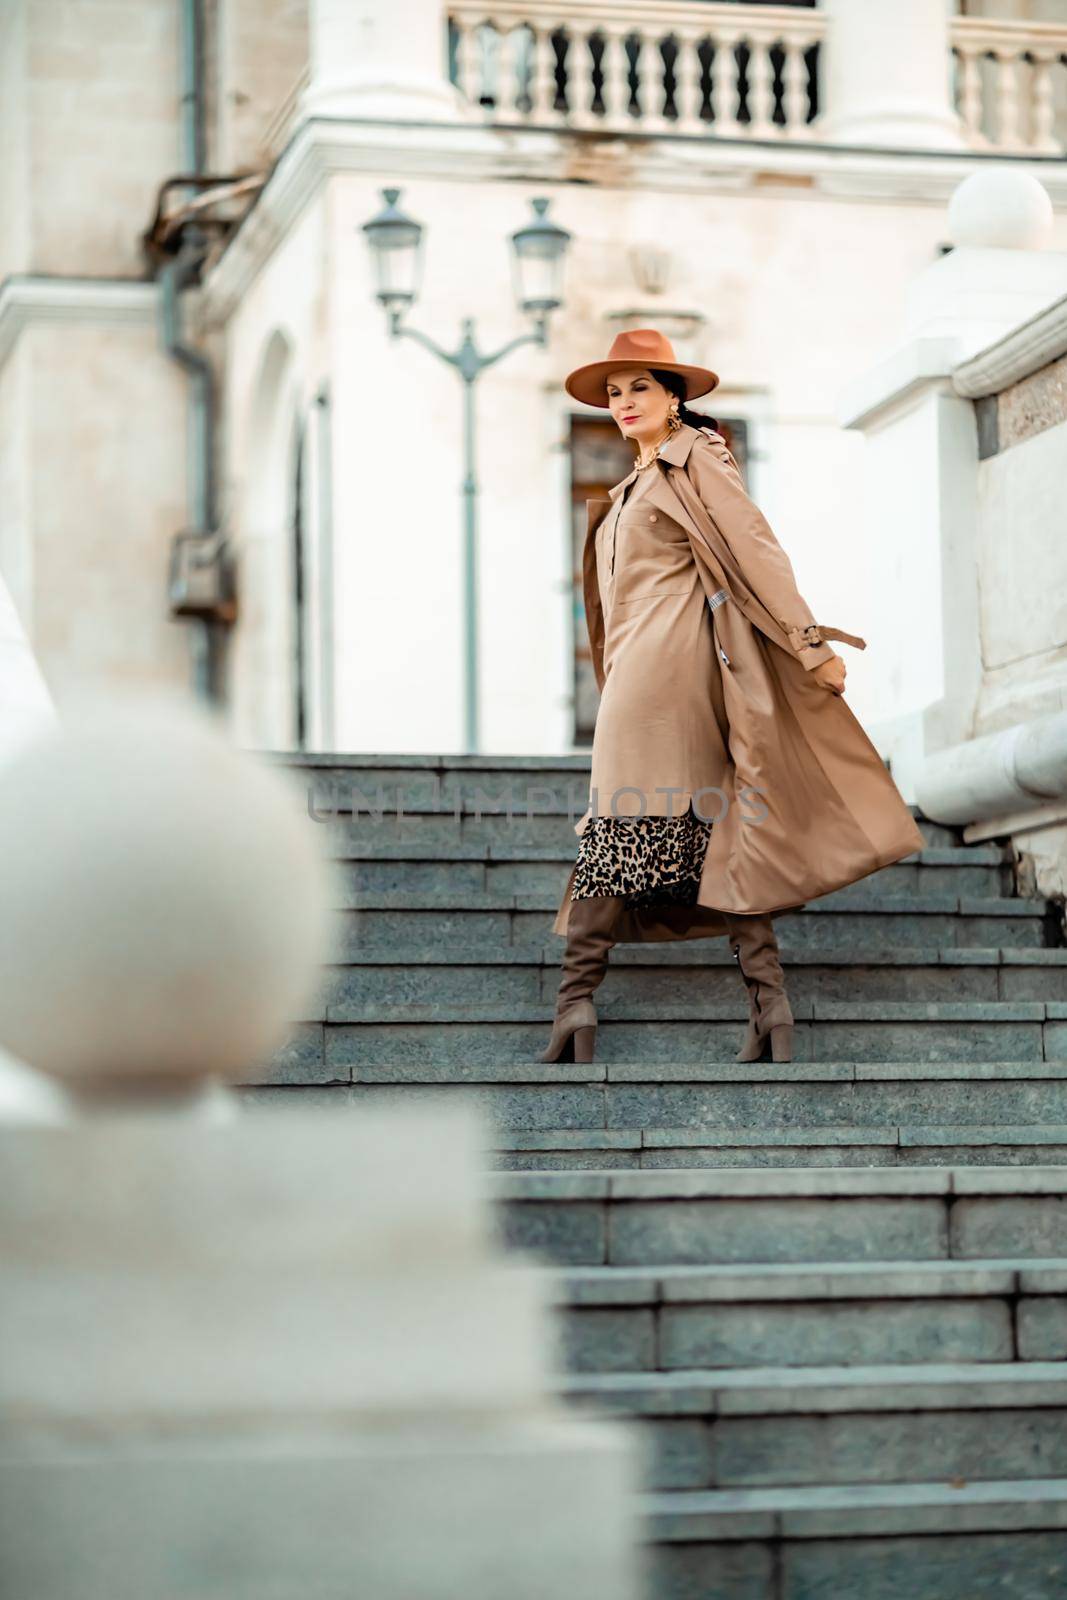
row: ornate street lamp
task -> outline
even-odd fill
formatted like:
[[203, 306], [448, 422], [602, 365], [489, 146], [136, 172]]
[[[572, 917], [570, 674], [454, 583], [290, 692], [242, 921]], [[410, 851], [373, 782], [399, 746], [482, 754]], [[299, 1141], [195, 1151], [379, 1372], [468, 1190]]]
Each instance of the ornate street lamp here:
[[488, 355], [478, 352], [473, 318], [462, 319], [460, 343], [454, 351], [446, 351], [427, 335], [402, 321], [417, 297], [421, 279], [423, 227], [399, 210], [400, 189], [381, 190], [385, 205], [380, 213], [362, 226], [369, 247], [377, 286], [376, 297], [387, 313], [390, 337], [410, 336], [458, 371], [464, 385], [464, 653], [465, 743], [468, 754], [479, 750], [477, 664], [477, 485], [475, 473], [475, 428], [474, 385], [480, 374], [513, 350], [528, 343], [548, 344], [548, 314], [563, 304], [563, 268], [571, 234], [547, 219], [548, 199], [533, 199], [534, 220], [510, 236], [514, 292], [519, 311], [534, 318], [534, 327]]
[[362, 226], [371, 250], [378, 289], [377, 298], [391, 315], [399, 316], [414, 303], [420, 285], [422, 266], [422, 225], [402, 214], [396, 203], [401, 193], [400, 189], [388, 188], [381, 191], [386, 204], [380, 213]]
[[536, 219], [511, 235], [513, 279], [518, 307], [523, 313], [541, 316], [561, 306], [564, 262], [570, 234], [545, 218], [549, 201], [543, 197], [531, 200]]

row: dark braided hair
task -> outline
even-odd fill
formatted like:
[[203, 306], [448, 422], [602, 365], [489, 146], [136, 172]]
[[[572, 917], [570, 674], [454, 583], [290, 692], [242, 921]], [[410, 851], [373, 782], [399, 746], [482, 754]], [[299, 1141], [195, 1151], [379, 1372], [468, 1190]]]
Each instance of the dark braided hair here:
[[694, 428], [711, 427], [714, 431], [719, 431], [717, 419], [688, 409], [685, 403], [686, 386], [684, 378], [680, 374], [667, 370], [650, 368], [652, 376], [673, 394], [679, 401], [679, 417], [682, 422]]

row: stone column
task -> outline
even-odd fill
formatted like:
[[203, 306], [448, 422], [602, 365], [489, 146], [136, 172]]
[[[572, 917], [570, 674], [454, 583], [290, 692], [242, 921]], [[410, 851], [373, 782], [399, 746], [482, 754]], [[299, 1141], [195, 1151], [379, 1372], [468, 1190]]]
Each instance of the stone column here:
[[952, 105], [949, 36], [950, 0], [897, 0], [884, 4], [863, 0], [825, 0], [826, 24], [821, 85], [824, 107], [817, 123], [818, 136], [833, 143], [943, 150], [967, 149], [965, 130]]
[[311, 0], [309, 13], [311, 80], [302, 102], [305, 117], [395, 117], [402, 119], [462, 120], [471, 116], [472, 109], [447, 78], [447, 20], [439, 0]]

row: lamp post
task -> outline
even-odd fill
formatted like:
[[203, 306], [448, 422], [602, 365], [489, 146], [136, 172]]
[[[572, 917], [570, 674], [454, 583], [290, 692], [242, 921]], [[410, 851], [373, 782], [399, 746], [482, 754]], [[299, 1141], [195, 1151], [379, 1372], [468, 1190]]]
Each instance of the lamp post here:
[[462, 488], [464, 511], [464, 730], [466, 753], [476, 753], [479, 747], [477, 601], [477, 484], [475, 472], [475, 429], [474, 384], [483, 371], [523, 344], [548, 344], [548, 314], [562, 304], [563, 263], [571, 235], [547, 219], [548, 199], [532, 199], [534, 219], [510, 236], [514, 292], [520, 312], [534, 318], [534, 327], [489, 354], [478, 352], [474, 318], [462, 318], [460, 344], [448, 352], [427, 335], [402, 320], [415, 301], [421, 277], [423, 226], [398, 210], [399, 189], [382, 189], [383, 211], [363, 225], [375, 271], [378, 301], [386, 309], [390, 337], [412, 337], [458, 371], [464, 385], [464, 475]]

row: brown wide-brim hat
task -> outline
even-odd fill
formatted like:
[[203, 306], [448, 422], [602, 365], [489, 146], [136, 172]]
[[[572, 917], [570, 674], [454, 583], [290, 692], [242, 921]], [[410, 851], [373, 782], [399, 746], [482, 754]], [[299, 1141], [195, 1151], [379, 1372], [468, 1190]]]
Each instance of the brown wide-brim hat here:
[[646, 328], [620, 332], [613, 342], [607, 359], [584, 365], [572, 371], [564, 381], [565, 390], [576, 399], [590, 405], [607, 408], [606, 380], [609, 373], [629, 366], [672, 371], [683, 377], [686, 385], [685, 401], [693, 400], [708, 393], [719, 384], [718, 375], [710, 369], [678, 362], [670, 341], [656, 329]]

